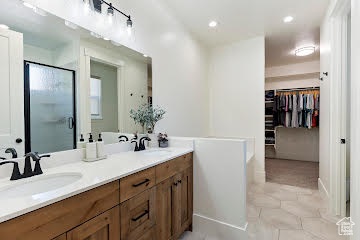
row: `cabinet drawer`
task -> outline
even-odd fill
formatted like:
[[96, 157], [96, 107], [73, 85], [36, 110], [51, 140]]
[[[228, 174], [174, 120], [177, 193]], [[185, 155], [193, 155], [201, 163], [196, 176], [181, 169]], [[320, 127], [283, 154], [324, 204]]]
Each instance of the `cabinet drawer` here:
[[123, 202], [140, 193], [148, 189], [149, 189], [155, 185], [155, 168], [151, 168], [134, 174], [124, 178], [120, 180], [120, 202]]
[[119, 204], [119, 181], [115, 181], [64, 200], [16, 218], [0, 224], [0, 239], [23, 240], [47, 240], [52, 239], [87, 221], [96, 216]]
[[177, 174], [178, 173], [183, 171], [192, 166], [192, 161], [193, 157], [192, 152], [188, 154], [184, 155], [164, 163], [160, 165], [156, 166], [156, 182], [159, 183]]
[[155, 187], [142, 193], [121, 204], [121, 240], [138, 240], [142, 236], [155, 225], [156, 213], [156, 187]]

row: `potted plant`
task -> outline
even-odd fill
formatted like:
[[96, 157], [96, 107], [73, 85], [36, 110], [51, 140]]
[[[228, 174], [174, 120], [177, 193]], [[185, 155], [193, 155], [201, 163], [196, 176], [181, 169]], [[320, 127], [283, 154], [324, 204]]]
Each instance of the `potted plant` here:
[[152, 140], [150, 144], [151, 146], [155, 146], [157, 141], [156, 136], [154, 133], [155, 126], [157, 122], [164, 118], [166, 111], [159, 107], [160, 106], [155, 106], [155, 107], [149, 104], [142, 104], [137, 110], [133, 110], [133, 108], [130, 112], [130, 117], [134, 120], [136, 124], [140, 124], [143, 128], [145, 131], [145, 126], [148, 130], [148, 135], [151, 140]]
[[161, 148], [165, 148], [168, 147], [168, 138], [167, 140], [168, 135], [165, 133], [166, 134], [159, 133], [158, 136], [159, 147]]

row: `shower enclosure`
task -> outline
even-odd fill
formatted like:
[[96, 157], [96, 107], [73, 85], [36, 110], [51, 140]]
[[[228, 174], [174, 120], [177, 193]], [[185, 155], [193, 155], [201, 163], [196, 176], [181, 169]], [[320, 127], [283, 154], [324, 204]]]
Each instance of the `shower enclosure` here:
[[75, 71], [37, 63], [25, 61], [25, 140], [25, 152], [33, 152], [45, 153], [69, 150], [76, 148], [76, 120], [75, 97]]

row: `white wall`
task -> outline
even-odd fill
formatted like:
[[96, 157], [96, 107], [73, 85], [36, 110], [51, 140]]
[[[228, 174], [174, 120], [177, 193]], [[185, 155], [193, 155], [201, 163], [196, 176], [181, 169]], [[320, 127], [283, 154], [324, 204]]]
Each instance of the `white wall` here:
[[239, 137], [255, 137], [255, 177], [257, 181], [265, 181], [264, 162], [264, 76], [265, 66], [264, 37], [258, 37], [229, 45], [218, 47], [211, 51], [209, 75], [210, 93], [210, 136]]
[[[351, 215], [352, 219], [356, 224], [354, 231], [354, 236], [350, 238], [353, 240], [360, 239], [360, 169], [360, 164], [359, 160], [360, 152], [360, 140], [359, 131], [357, 127], [357, 124], [360, 118], [360, 113], [359, 109], [360, 103], [360, 67], [359, 69], [360, 61], [360, 1], [356, 0], [352, 0], [352, 21], [351, 19], [352, 27], [351, 31], [352, 35], [352, 57], [351, 61], [352, 67], [351, 85], [352, 89], [351, 96], [352, 94], [351, 115], [351, 126], [353, 130], [351, 136]], [[358, 131], [354, 131], [355, 128]]]
[[194, 212], [193, 221], [194, 231], [205, 233], [215, 239], [246, 239], [247, 235], [245, 230], [247, 225], [246, 210], [246, 141], [239, 139], [226, 139], [200, 138], [194, 140]]
[[[320, 106], [321, 112], [319, 134], [319, 176], [320, 190], [323, 196], [327, 198], [330, 190], [330, 140], [329, 142], [330, 136], [330, 83], [329, 78], [325, 78], [320, 84], [320, 91], [321, 97]], [[330, 18], [327, 14], [321, 26], [320, 39], [320, 72], [329, 72], [330, 70], [331, 47], [330, 46]]]
[[[129, 42], [121, 33], [120, 25], [109, 26], [103, 23], [104, 19], [97, 21], [97, 17], [86, 16], [81, 6], [82, 1], [65, 0], [61, 1], [29, 0], [35, 5], [47, 11], [109, 38], [148, 55], [153, 58], [153, 86], [154, 104], [164, 107], [167, 111], [165, 118], [158, 124], [157, 131], [165, 131], [172, 135], [193, 136], [208, 136], [209, 118], [207, 69], [207, 50], [186, 31], [181, 23], [157, 0], [139, 1], [125, 0], [112, 2], [115, 6], [130, 14], [134, 22], [135, 42]], [[126, 19], [121, 19], [121, 25], [125, 24]], [[118, 32], [113, 29], [120, 29]]]
[[311, 62], [307, 62], [295, 64], [292, 64], [280, 66], [266, 68], [265, 73], [266, 78], [274, 77], [278, 77], [288, 75], [300, 75], [312, 73], [317, 72], [319, 72], [320, 66], [320, 61], [313, 61]]
[[26, 44], [24, 44], [24, 60], [40, 63], [49, 65], [53, 65], [53, 52], [50, 50], [34, 46]]

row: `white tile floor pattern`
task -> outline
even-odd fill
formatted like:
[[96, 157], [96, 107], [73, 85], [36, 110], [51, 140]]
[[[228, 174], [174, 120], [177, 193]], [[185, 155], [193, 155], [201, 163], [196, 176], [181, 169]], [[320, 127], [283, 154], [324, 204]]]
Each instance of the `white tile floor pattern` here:
[[[327, 215], [325, 203], [321, 198], [318, 191], [285, 185], [269, 183], [252, 185], [248, 191], [248, 202], [247, 207], [248, 223], [248, 240], [346, 240], [349, 238], [338, 235], [336, 222], [340, 219]], [[204, 234], [186, 232], [181, 236], [180, 240], [218, 240]], [[225, 239], [228, 240], [238, 240], [236, 239]]]
[[249, 223], [248, 228], [248, 239], [251, 240], [345, 240], [349, 238], [338, 235], [338, 229], [336, 223], [340, 219], [327, 215], [325, 203], [321, 198], [318, 190], [313, 190], [272, 183], [266, 183], [264, 184], [253, 184], [248, 191], [248, 219]]

